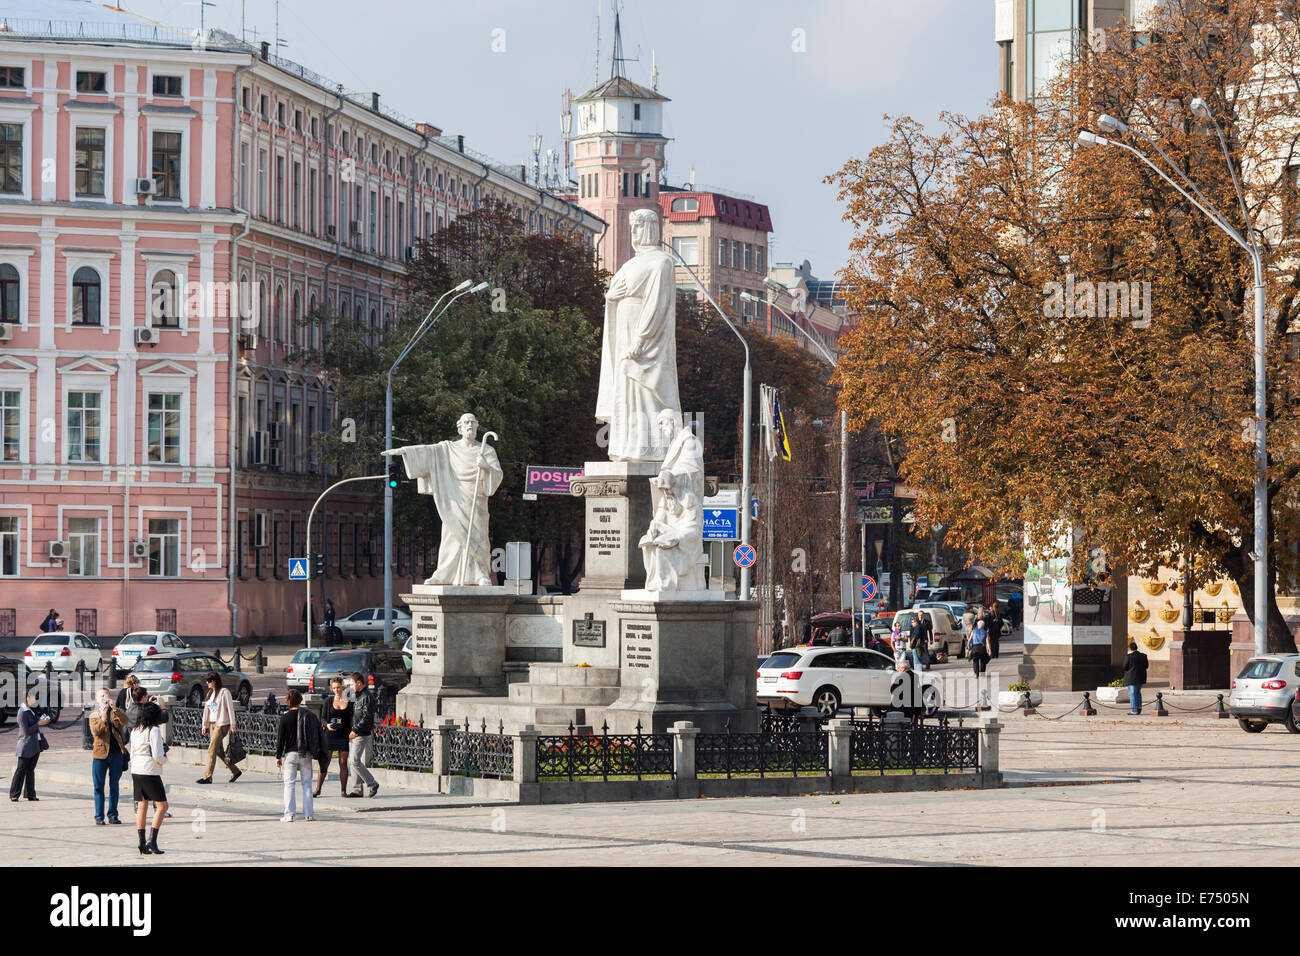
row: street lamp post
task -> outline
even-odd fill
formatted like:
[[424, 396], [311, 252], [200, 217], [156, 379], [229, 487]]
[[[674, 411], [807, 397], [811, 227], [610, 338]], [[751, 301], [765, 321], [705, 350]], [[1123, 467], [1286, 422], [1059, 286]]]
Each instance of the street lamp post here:
[[[689, 274], [706, 299], [741, 342], [745, 355], [743, 378], [743, 405], [742, 474], [741, 543], [748, 545], [751, 540], [752, 513], [750, 473], [752, 413], [752, 370], [749, 346], [743, 335], [713, 298], [690, 266], [670, 244], [660, 239], [661, 246], [672, 255]], [[750, 597], [750, 567], [741, 567], [739, 599], [748, 601]]]
[[[487, 287], [486, 281], [474, 286], [472, 280], [466, 279], [439, 297], [388, 371], [385, 404], [385, 452], [391, 451], [393, 430], [393, 373], [417, 343], [457, 299], [465, 294], [474, 294]], [[385, 481], [384, 500], [384, 642], [390, 642], [392, 638], [393, 492], [391, 482]], [[435, 312], [447, 296], [453, 296], [435, 317]]]
[[1191, 104], [1192, 114], [1212, 122], [1218, 135], [1247, 227], [1248, 240], [1232, 227], [1203, 194], [1153, 140], [1114, 117], [1104, 114], [1097, 120], [1100, 127], [1115, 134], [1134, 133], [1153, 147], [1196, 195], [1195, 197], [1154, 164], [1143, 152], [1119, 140], [1106, 138], [1085, 130], [1078, 133], [1078, 141], [1087, 145], [1116, 146], [1134, 155], [1157, 174], [1251, 256], [1254, 270], [1254, 357], [1255, 361], [1254, 502], [1254, 551], [1255, 579], [1253, 635], [1256, 655], [1267, 654], [1268, 524], [1266, 434], [1266, 345], [1264, 268], [1262, 255], [1251, 228], [1244, 196], [1236, 176], [1222, 131], [1203, 98], [1195, 98]]
[[[840, 423], [840, 574], [848, 572], [848, 552], [849, 542], [848, 519], [848, 443], [847, 412], [841, 409]], [[782, 314], [798, 332], [820, 351], [830, 365], [834, 368], [836, 360], [829, 350], [806, 330], [797, 324], [790, 314], [781, 309], [774, 303], [770, 303], [771, 307]], [[787, 289], [775, 280], [768, 277], [763, 281], [769, 288], [788, 293]], [[763, 305], [763, 301], [747, 292], [742, 292], [741, 299]]]

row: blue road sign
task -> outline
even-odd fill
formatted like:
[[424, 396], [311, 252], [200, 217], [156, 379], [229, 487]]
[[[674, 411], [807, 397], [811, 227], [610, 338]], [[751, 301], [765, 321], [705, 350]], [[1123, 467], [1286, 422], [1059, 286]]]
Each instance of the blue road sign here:
[[757, 520], [759, 516], [759, 499], [755, 497], [751, 499], [751, 519]]
[[756, 552], [752, 546], [745, 544], [741, 544], [736, 547], [733, 552], [733, 560], [740, 568], [747, 568], [753, 566], [756, 560]]
[[861, 587], [862, 599], [865, 601], [873, 601], [877, 592], [877, 586], [876, 582], [871, 576], [863, 575], [861, 581]]
[[303, 558], [292, 558], [289, 564], [289, 576], [290, 580], [307, 580], [308, 576], [307, 567], [307, 559]]
[[705, 507], [703, 514], [703, 538], [707, 540], [739, 540], [738, 528], [739, 524], [739, 508], [713, 508]]

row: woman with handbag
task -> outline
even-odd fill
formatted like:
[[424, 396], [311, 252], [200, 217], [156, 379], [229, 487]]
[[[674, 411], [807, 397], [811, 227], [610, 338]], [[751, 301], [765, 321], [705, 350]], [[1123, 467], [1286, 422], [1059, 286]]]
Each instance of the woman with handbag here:
[[[114, 709], [108, 689], [100, 689], [96, 706], [89, 716], [89, 725], [93, 740], [92, 761], [92, 778], [94, 790], [95, 825], [120, 824], [118, 812], [120, 778], [123, 771], [126, 748], [126, 716], [124, 710]], [[105, 812], [105, 791], [107, 783], [107, 816]]]
[[32, 705], [38, 703], [38, 690], [34, 688], [28, 691], [24, 704], [17, 713], [18, 736], [16, 748], [17, 766], [13, 775], [10, 790], [10, 801], [17, 802], [24, 791], [27, 801], [37, 801], [34, 783], [35, 768], [41, 752], [49, 749], [49, 745], [39, 728], [50, 724], [49, 716], [38, 717]]
[[200, 784], [211, 784], [216, 761], [219, 757], [232, 774], [229, 782], [234, 783], [242, 774], [228, 755], [224, 744], [227, 738], [235, 732], [235, 720], [232, 695], [223, 686], [221, 676], [213, 671], [206, 675], [208, 690], [203, 706], [202, 734], [210, 738], [204, 775], [196, 781]]
[[320, 760], [319, 775], [312, 797], [319, 797], [326, 778], [331, 757], [337, 754], [342, 795], [347, 796], [349, 740], [352, 724], [353, 702], [345, 697], [343, 677], [337, 676], [329, 681], [334, 697], [325, 701], [322, 714], [325, 734], [325, 750]]
[[[137, 686], [133, 692], [133, 697], [138, 706], [138, 719], [130, 738], [131, 766], [134, 798], [137, 806], [136, 822], [139, 839], [139, 850], [142, 855], [163, 854], [157, 843], [158, 833], [164, 819], [168, 804], [161, 774], [166, 761], [164, 740], [161, 728], [163, 711], [156, 698], [147, 698], [144, 688]], [[152, 800], [156, 807], [147, 843], [145, 830], [148, 814], [148, 806]]]

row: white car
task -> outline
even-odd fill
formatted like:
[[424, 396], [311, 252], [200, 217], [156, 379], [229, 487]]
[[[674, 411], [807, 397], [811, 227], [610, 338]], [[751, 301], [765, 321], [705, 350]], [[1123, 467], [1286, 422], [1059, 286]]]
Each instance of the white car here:
[[78, 662], [82, 662], [87, 672], [93, 673], [99, 669], [102, 659], [100, 651], [93, 641], [80, 632], [52, 632], [39, 635], [25, 650], [24, 659], [26, 668], [32, 671], [43, 670], [48, 663], [54, 671], [76, 671]]
[[322, 656], [327, 652], [328, 648], [317, 647], [298, 649], [285, 669], [286, 688], [305, 692], [309, 685], [309, 681], [315, 671], [317, 663]]
[[113, 662], [119, 677], [134, 667], [141, 657], [171, 654], [191, 650], [190, 646], [173, 633], [157, 631], [142, 631], [126, 634], [111, 651]]
[[[895, 675], [895, 664], [892, 658], [873, 650], [862, 648], [800, 648], [781, 649], [763, 661], [757, 671], [757, 701], [775, 711], [795, 710], [805, 706], [815, 706], [822, 717], [833, 717], [841, 707], [868, 707], [886, 710], [894, 705], [891, 688]], [[930, 673], [921, 673], [922, 701], [928, 715], [936, 712], [943, 706], [938, 677]]]
[[[363, 642], [382, 642], [384, 637], [384, 607], [367, 607], [356, 611], [344, 617], [336, 619], [335, 624], [341, 633], [343, 640], [354, 643]], [[413, 633], [412, 620], [409, 612], [398, 607], [393, 607], [393, 639], [398, 642], [404, 642]]]
[[1300, 686], [1300, 654], [1273, 654], [1250, 658], [1240, 673], [1232, 682], [1228, 706], [1231, 714], [1245, 732], [1256, 733], [1263, 731], [1270, 722], [1282, 722], [1291, 733], [1300, 733], [1300, 725], [1293, 715], [1292, 703]]

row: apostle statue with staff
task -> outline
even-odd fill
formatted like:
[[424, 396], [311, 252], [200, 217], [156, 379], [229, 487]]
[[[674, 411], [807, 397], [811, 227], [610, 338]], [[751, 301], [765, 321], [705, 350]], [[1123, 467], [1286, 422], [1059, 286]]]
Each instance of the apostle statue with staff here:
[[675, 346], [675, 318], [676, 286], [673, 260], [661, 249], [659, 219], [655, 210], [637, 209], [629, 217], [634, 255], [614, 275], [607, 290], [596, 419], [609, 425], [609, 459], [617, 461], [662, 461], [668, 449], [657, 423], [660, 411], [671, 410], [681, 421]]
[[383, 454], [402, 456], [407, 478], [418, 478], [418, 492], [433, 495], [442, 526], [437, 568], [425, 584], [461, 586], [492, 586], [488, 529], [488, 499], [500, 485], [503, 474], [496, 451], [487, 444], [487, 439], [497, 437], [491, 432], [486, 433], [483, 442], [477, 442], [478, 422], [474, 414], [466, 413], [457, 422], [460, 440], [446, 440], [430, 445], [405, 446]]

